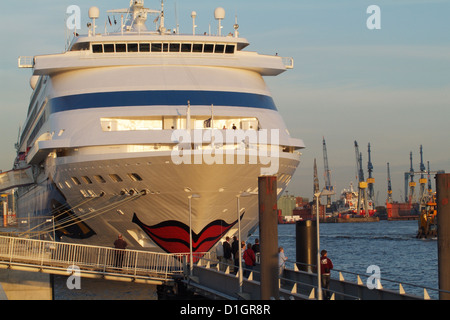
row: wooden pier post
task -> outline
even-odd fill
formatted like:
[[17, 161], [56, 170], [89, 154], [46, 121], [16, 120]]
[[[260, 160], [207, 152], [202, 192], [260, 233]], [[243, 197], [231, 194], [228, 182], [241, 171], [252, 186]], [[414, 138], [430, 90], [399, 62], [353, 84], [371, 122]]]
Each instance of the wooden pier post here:
[[[438, 263], [439, 285], [439, 289], [443, 290], [450, 291], [450, 206], [449, 202], [450, 196], [450, 174], [436, 174], [437, 204], [437, 217], [438, 223], [437, 227], [438, 231]], [[450, 300], [450, 293], [440, 292], [439, 299], [442, 300]]]
[[259, 191], [259, 220], [260, 242], [260, 250], [261, 260], [260, 264], [261, 272], [261, 300], [279, 299], [279, 282], [278, 259], [278, 231], [277, 208], [277, 176], [261, 176], [258, 181]]

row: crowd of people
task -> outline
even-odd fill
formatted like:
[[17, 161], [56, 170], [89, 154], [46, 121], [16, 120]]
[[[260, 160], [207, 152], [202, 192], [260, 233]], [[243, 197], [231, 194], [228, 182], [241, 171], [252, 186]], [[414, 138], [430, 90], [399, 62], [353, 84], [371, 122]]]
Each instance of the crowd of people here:
[[[240, 243], [236, 236], [233, 237], [233, 242], [228, 235], [223, 243], [219, 243], [216, 248], [217, 259], [219, 260], [220, 270], [224, 271], [230, 266], [230, 272], [237, 273], [239, 269], [239, 245], [241, 245], [241, 250], [244, 272], [244, 276], [248, 277], [250, 273], [253, 269], [257, 261], [257, 257], [260, 253], [260, 248], [259, 239], [255, 239], [255, 243], [253, 244], [242, 241]], [[320, 264], [322, 277], [321, 279], [324, 299], [330, 299], [330, 293], [329, 289], [330, 285], [330, 272], [333, 267], [333, 263], [327, 256], [327, 250], [321, 250]], [[283, 247], [278, 247], [278, 257], [279, 277], [282, 278], [286, 262], [288, 259], [285, 255]]]
[[[259, 259], [260, 251], [260, 246], [259, 239], [255, 239], [255, 243], [253, 244], [242, 241], [240, 243], [236, 236], [233, 237], [233, 243], [228, 235], [224, 241], [219, 243], [216, 248], [216, 253], [220, 268], [221, 271], [225, 271], [229, 266], [229, 270], [235, 274], [239, 271], [239, 245], [241, 245], [241, 252], [244, 271], [243, 274], [247, 278]], [[324, 299], [330, 299], [330, 272], [333, 267], [332, 261], [328, 258], [326, 250], [322, 250], [320, 258], [320, 271]], [[114, 262], [116, 268], [122, 268], [124, 252], [128, 245], [121, 234], [119, 234], [118, 239], [113, 243], [116, 250]], [[279, 277], [282, 278], [285, 268], [285, 264], [288, 259], [285, 255], [283, 247], [278, 247], [278, 259]]]
[[216, 254], [220, 264], [220, 270], [225, 271], [230, 266], [230, 272], [237, 273], [239, 269], [239, 245], [241, 245], [242, 260], [244, 264], [243, 268], [246, 269], [243, 275], [247, 276], [256, 264], [258, 256], [260, 252], [259, 240], [257, 238], [254, 244], [248, 243], [247, 244], [243, 241], [239, 242], [239, 241], [235, 235], [232, 242], [228, 235], [223, 243], [219, 243], [216, 248]]
[[[246, 278], [259, 260], [260, 248], [259, 239], [255, 239], [255, 244], [249, 243], [246, 244], [243, 240], [239, 244], [239, 241], [235, 235], [232, 241], [227, 235], [226, 240], [216, 246], [216, 254], [220, 264], [220, 271], [225, 271], [230, 266], [230, 272], [237, 273], [239, 269], [239, 245], [241, 245], [241, 251], [244, 271], [244, 275]], [[279, 275], [282, 276], [287, 258], [284, 253], [284, 250], [281, 246], [278, 250], [278, 257]]]

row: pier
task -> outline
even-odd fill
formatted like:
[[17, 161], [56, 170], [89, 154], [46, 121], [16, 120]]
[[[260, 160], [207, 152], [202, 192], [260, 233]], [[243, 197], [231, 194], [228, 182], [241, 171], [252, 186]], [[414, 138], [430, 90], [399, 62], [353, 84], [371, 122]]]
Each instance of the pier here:
[[[171, 289], [170, 292], [189, 291], [191, 296], [196, 295], [213, 300], [261, 300], [261, 280], [259, 264], [252, 270], [242, 270], [249, 273], [239, 282], [239, 272], [235, 272], [234, 266], [222, 264], [211, 254], [195, 254], [192, 275], [188, 266], [189, 254], [166, 254], [143, 251], [129, 250], [122, 251], [111, 248], [70, 244], [21, 238], [0, 236], [0, 268], [0, 272], [17, 271], [43, 275], [50, 274], [54, 275], [75, 276], [82, 278], [100, 279], [106, 281], [120, 281], [162, 286]], [[344, 272], [340, 271], [338, 279], [331, 279], [330, 291], [334, 300], [430, 300], [429, 288], [423, 288], [424, 296], [411, 295], [404, 291], [405, 284], [397, 283], [398, 290], [383, 289], [380, 282], [375, 289], [369, 289], [358, 274], [353, 276], [357, 281], [350, 281], [344, 278]], [[317, 274], [310, 272], [300, 271], [294, 263], [292, 269], [288, 267], [278, 281], [278, 300], [317, 300]], [[42, 288], [49, 287], [43, 279]], [[181, 299], [175, 295], [170, 298]]]

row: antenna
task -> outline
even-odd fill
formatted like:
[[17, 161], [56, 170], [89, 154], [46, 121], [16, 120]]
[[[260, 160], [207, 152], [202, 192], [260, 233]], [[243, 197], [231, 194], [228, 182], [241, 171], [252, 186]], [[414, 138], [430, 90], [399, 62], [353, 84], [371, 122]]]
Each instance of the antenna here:
[[237, 13], [235, 17], [235, 22], [234, 26], [235, 34], [234, 33], [235, 38], [238, 38], [239, 36], [239, 30], [238, 32], [239, 26], [238, 22]]
[[223, 28], [221, 24], [221, 22], [224, 18], [225, 20], [225, 10], [221, 7], [217, 7], [219, 8], [216, 8], [214, 13], [215, 19], [219, 21], [218, 24], [218, 35], [221, 36], [221, 29]]
[[177, 2], [175, 2], [175, 9], [176, 25], [176, 34], [179, 34], [179, 22], [178, 13], [177, 6]]
[[159, 29], [160, 33], [165, 33], [166, 31], [165, 25], [164, 8], [164, 2], [165, 1], [161, 0], [161, 6], [160, 23], [160, 27]]
[[196, 28], [197, 26], [195, 20], [196, 22], [196, 18], [197, 14], [196, 11], [192, 11], [191, 16], [191, 17], [193, 21], [193, 35], [197, 34], [196, 33]]

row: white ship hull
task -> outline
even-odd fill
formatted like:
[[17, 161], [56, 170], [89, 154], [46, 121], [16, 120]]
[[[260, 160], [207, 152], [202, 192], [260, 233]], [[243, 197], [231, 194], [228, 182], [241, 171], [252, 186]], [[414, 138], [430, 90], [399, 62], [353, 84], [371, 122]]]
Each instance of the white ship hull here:
[[[63, 241], [110, 246], [118, 233], [123, 234], [131, 247], [158, 251], [175, 252], [189, 252], [189, 196], [194, 192], [201, 198], [192, 200], [192, 208], [193, 251], [207, 252], [225, 235], [233, 236], [237, 231], [237, 196], [243, 192], [258, 192], [258, 177], [263, 166], [246, 164], [222, 165], [174, 165], [169, 152], [157, 152], [152, 154], [143, 154], [138, 157], [118, 158], [110, 154], [107, 160], [102, 160], [49, 165], [48, 180], [52, 187], [45, 184], [26, 193], [19, 201], [21, 212], [31, 211], [40, 216], [48, 217], [44, 212], [50, 207], [60, 228], [58, 232]], [[257, 196], [241, 198], [241, 220], [242, 236], [246, 239], [258, 225]], [[278, 183], [278, 194], [282, 193], [299, 163], [298, 155], [280, 159], [279, 177], [287, 177]], [[118, 175], [123, 181], [115, 182], [108, 178], [110, 174]], [[129, 174], [136, 174], [143, 180], [133, 181]], [[48, 223], [43, 226], [51, 233], [53, 223]], [[88, 185], [82, 177], [88, 177], [92, 183]], [[104, 183], [95, 179], [99, 176], [104, 177]], [[81, 185], [75, 184], [73, 178], [77, 178]], [[63, 197], [67, 200], [68, 207], [64, 206]], [[35, 220], [41, 224], [44, 220]]]

